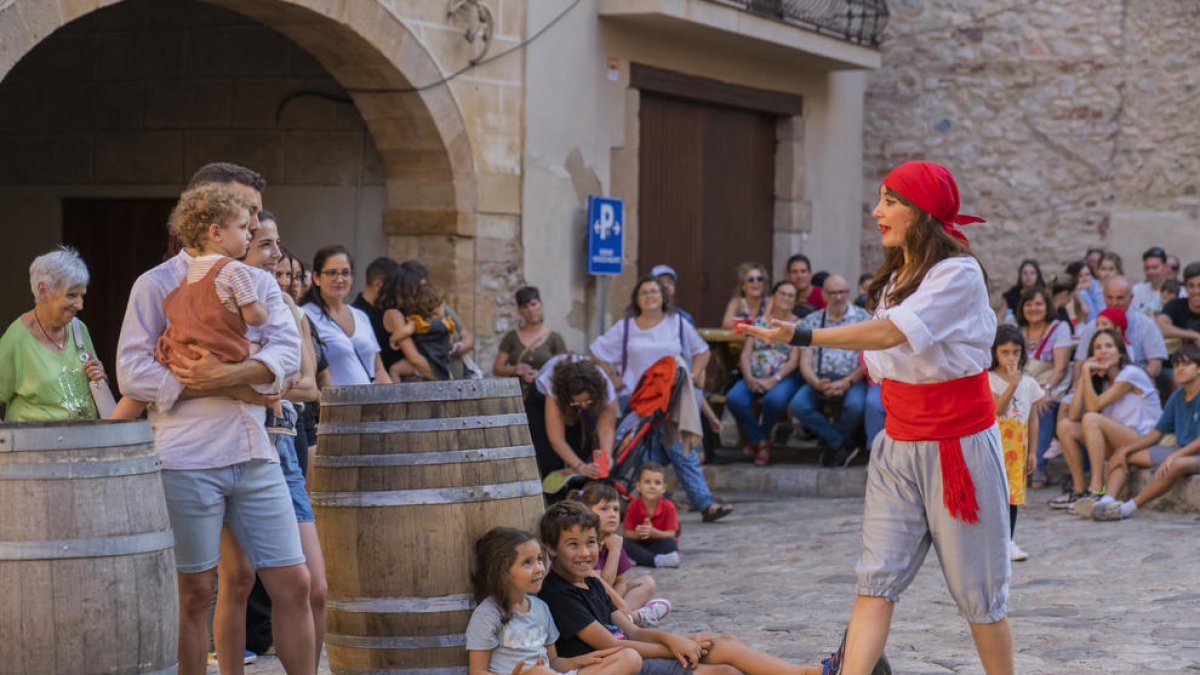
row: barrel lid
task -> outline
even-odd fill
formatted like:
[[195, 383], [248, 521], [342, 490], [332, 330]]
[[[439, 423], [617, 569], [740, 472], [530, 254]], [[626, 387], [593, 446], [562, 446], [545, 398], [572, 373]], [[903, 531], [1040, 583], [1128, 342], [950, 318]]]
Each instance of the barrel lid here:
[[323, 389], [320, 404], [325, 406], [403, 403], [521, 397], [519, 382], [515, 377], [501, 379], [459, 380], [436, 382], [355, 385], [331, 387]]
[[149, 444], [154, 440], [149, 422], [142, 420], [130, 421], [93, 421], [16, 423], [0, 424], [0, 452], [62, 450]]

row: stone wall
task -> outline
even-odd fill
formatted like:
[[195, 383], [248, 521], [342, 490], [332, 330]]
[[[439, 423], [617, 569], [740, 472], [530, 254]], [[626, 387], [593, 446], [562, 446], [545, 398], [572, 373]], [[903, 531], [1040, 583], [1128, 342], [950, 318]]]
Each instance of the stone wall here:
[[1014, 4], [1005, 0], [898, 0], [890, 3], [891, 15], [881, 69], [871, 75], [867, 93], [864, 150], [864, 270], [875, 267], [883, 257], [870, 214], [881, 178], [891, 166], [913, 158], [945, 163], [959, 177], [965, 211], [987, 218], [989, 223], [965, 229], [991, 275], [992, 291], [998, 291], [1015, 281], [1017, 260], [1033, 256], [1053, 275], [1091, 246], [1111, 247], [1124, 257], [1126, 274], [1139, 281], [1141, 250], [1158, 243], [1184, 260], [1200, 259], [1200, 204], [1196, 178], [1200, 173], [1200, 123], [1195, 113], [1200, 97], [1200, 50], [1194, 36], [1200, 28], [1200, 4], [1173, 0], [1092, 0]]

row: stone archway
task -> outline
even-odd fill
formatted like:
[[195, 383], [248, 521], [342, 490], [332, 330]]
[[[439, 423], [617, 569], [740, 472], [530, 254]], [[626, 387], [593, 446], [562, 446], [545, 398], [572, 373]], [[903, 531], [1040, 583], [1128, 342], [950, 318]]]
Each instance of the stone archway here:
[[[436, 280], [458, 295], [469, 298], [475, 283], [473, 239], [477, 198], [474, 159], [464, 119], [448, 87], [439, 86], [418, 92], [404, 92], [415, 85], [438, 81], [443, 74], [428, 50], [401, 20], [380, 3], [364, 1], [346, 3], [323, 0], [201, 0], [232, 10], [282, 33], [314, 56], [352, 97], [373, 138], [383, 166], [387, 198], [382, 226], [389, 239], [389, 252], [396, 257], [419, 257], [428, 265]], [[13, 0], [0, 8], [0, 80], [43, 39], [68, 23], [110, 5], [111, 0], [73, 0], [53, 3], [42, 0]]]

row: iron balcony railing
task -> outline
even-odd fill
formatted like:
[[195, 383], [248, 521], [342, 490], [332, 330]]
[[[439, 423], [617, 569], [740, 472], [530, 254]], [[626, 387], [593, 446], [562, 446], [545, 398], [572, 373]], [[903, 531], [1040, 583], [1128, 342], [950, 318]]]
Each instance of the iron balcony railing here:
[[818, 32], [834, 35], [859, 44], [879, 47], [889, 14], [886, 0], [719, 0], [730, 4], [739, 5], [748, 11], [808, 27]]

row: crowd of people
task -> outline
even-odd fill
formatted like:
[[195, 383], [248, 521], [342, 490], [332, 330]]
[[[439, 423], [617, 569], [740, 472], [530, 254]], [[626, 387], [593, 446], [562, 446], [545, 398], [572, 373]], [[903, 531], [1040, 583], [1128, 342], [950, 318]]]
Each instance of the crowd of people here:
[[[262, 204], [263, 178], [248, 168], [217, 162], [197, 171], [170, 216], [171, 244], [163, 263], [140, 276], [131, 291], [116, 355], [121, 397], [115, 401], [81, 313], [89, 281], [88, 267], [75, 251], [63, 247], [34, 259], [29, 272], [34, 304], [0, 336], [0, 406], [7, 422], [151, 418], [174, 536], [180, 596], [180, 672], [203, 672], [209, 647], [207, 621], [214, 585], [220, 582], [213, 618], [215, 655], [226, 673], [249, 658], [247, 635], [269, 617], [277, 653], [287, 672], [315, 672], [323, 640], [327, 584], [305, 480], [315, 452], [320, 390], [326, 387], [482, 377], [473, 359], [474, 339], [421, 262], [378, 257], [367, 266], [363, 290], [354, 297], [355, 260], [345, 246], [324, 246], [308, 265], [281, 246], [281, 224]], [[749, 330], [733, 377], [721, 392], [704, 391], [710, 349], [686, 310], [676, 306], [676, 270], [659, 264], [633, 286], [626, 312], [582, 352], [573, 352], [545, 320], [539, 289], [525, 286], [514, 296], [521, 323], [502, 337], [490, 375], [518, 378], [538, 464], [552, 506], [543, 519], [540, 537], [556, 563], [551, 574], [532, 535], [504, 528], [478, 541], [476, 592], [480, 604], [467, 635], [472, 673], [508, 672], [526, 653], [504, 653], [495, 631], [522, 629], [553, 646], [522, 672], [669, 673], [682, 663], [702, 672], [819, 672], [768, 658], [729, 636], [679, 636], [654, 629], [672, 608], [649, 575], [626, 576], [632, 567], [680, 566], [678, 509], [665, 492], [667, 466], [673, 467], [691, 508], [707, 523], [727, 517], [734, 508], [712, 494], [701, 468], [703, 423], [721, 426], [707, 399], [721, 393], [753, 463], [768, 466], [776, 441], [798, 428], [817, 438], [825, 466], [843, 466], [886, 440], [883, 394], [855, 340], [803, 345], [764, 337], [784, 322], [807, 334], [869, 323], [868, 301], [882, 292], [878, 275], [859, 278], [856, 289], [840, 274], [813, 271], [809, 258], [799, 253], [787, 260], [785, 278], [772, 285], [766, 265], [740, 264], [721, 328]], [[1047, 461], [1062, 454], [1071, 485], [1049, 505], [1099, 520], [1126, 519], [1200, 466], [1200, 262], [1185, 266], [1155, 246], [1142, 255], [1145, 280], [1131, 285], [1118, 255], [1095, 248], [1048, 280], [1036, 260], [1021, 260], [1016, 282], [1001, 295], [987, 378], [999, 427], [1007, 481], [1009, 556], [1027, 559], [1012, 535], [1027, 488], [1047, 485]], [[1118, 500], [1133, 467], [1155, 469], [1150, 485], [1123, 502]]]

